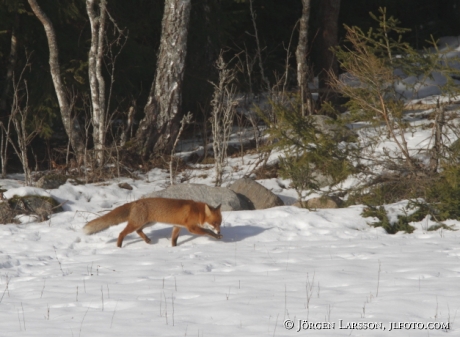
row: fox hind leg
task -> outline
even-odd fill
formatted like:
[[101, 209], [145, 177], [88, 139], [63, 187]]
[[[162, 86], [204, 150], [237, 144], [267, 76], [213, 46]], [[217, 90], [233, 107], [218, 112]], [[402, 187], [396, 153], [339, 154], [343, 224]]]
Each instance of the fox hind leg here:
[[136, 229], [140, 227], [136, 225], [131, 222], [128, 222], [127, 226], [125, 228], [119, 235], [117, 242], [117, 246], [120, 248], [122, 247], [122, 243], [125, 237], [129, 234], [135, 231], [145, 242], [150, 243], [150, 239], [144, 234], [142, 230], [144, 228]]
[[124, 238], [129, 234], [133, 232], [135, 230], [134, 226], [133, 226], [129, 223], [128, 223], [124, 230], [121, 232], [120, 233], [117, 241], [117, 245], [120, 249], [122, 247], [122, 243]]

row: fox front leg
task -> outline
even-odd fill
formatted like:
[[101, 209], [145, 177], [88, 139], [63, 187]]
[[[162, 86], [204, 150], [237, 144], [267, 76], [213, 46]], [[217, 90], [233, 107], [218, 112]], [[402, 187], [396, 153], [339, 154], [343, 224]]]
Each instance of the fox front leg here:
[[219, 233], [220, 234], [217, 234], [211, 230], [207, 229], [203, 229], [204, 233], [215, 238], [216, 239], [222, 239], [223, 236]]
[[174, 226], [172, 230], [171, 241], [173, 247], [177, 246], [177, 240], [180, 233], [181, 228], [177, 226]]
[[222, 237], [223, 236], [219, 233], [216, 233], [211, 230], [204, 228], [196, 226], [194, 227], [189, 229], [189, 232], [199, 235], [208, 235], [216, 239], [221, 239]]

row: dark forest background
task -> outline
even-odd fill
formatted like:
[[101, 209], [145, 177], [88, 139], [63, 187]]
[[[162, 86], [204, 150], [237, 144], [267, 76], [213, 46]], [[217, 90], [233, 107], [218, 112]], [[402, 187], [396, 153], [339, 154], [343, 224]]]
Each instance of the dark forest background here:
[[[48, 45], [43, 27], [31, 10], [26, 0], [1, 0], [0, 6], [0, 119], [5, 125], [11, 112], [12, 96], [7, 71], [10, 62], [11, 36], [14, 30], [18, 39], [17, 57], [13, 68], [16, 78], [23, 69], [29, 95], [29, 106], [32, 114], [43, 121], [39, 134], [30, 145], [34, 152], [31, 165], [44, 169], [49, 168], [51, 158], [59, 158], [55, 150], [67, 147], [67, 137], [61, 120], [55, 92], [50, 74]], [[204, 117], [212, 95], [212, 86], [208, 81], [215, 81], [218, 74], [213, 65], [221, 49], [225, 51], [225, 57], [230, 61], [234, 55], [244, 51], [248, 55], [255, 55], [254, 29], [247, 0], [192, 0], [192, 4], [182, 96], [182, 112], [192, 111], [197, 126]], [[109, 13], [128, 37], [116, 64], [111, 106], [115, 119], [125, 120], [129, 107], [135, 107], [135, 120], [141, 120], [155, 71], [157, 56], [161, 35], [161, 24], [164, 7], [164, 0], [109, 0], [107, 4]], [[364, 30], [375, 24], [368, 12], [377, 13], [379, 7], [386, 7], [388, 15], [400, 19], [402, 27], [412, 29], [404, 37], [414, 48], [423, 48], [431, 37], [460, 36], [460, 0], [433, 0], [429, 1], [411, 0], [342, 0], [340, 6], [338, 42], [342, 44], [344, 37], [343, 25], [358, 26]], [[52, 22], [56, 30], [59, 49], [59, 57], [63, 79], [75, 96], [75, 113], [84, 121], [88, 107], [88, 52], [90, 45], [90, 27], [84, 0], [37, 0]], [[286, 49], [291, 41], [291, 54], [297, 43], [298, 33], [295, 26], [301, 15], [302, 7], [301, 0], [253, 0], [262, 52], [263, 63], [267, 75], [273, 83], [277, 75], [285, 71]], [[318, 34], [320, 27], [320, 0], [312, 0], [308, 35], [309, 47], [309, 63], [315, 73], [319, 56], [317, 52]], [[252, 88], [255, 92], [264, 90], [258, 69], [255, 67]], [[296, 90], [295, 60], [292, 56], [290, 86], [291, 90]], [[11, 152], [10, 171], [20, 170], [20, 165]], [[248, 82], [241, 76], [238, 83], [240, 93], [248, 90]]]

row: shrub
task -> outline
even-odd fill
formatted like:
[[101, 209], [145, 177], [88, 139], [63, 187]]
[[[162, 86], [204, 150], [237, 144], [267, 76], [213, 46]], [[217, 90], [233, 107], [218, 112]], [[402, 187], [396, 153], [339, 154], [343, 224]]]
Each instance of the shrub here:
[[264, 119], [269, 126], [268, 132], [272, 140], [272, 147], [280, 150], [284, 153], [279, 162], [281, 176], [291, 180], [293, 188], [297, 191], [300, 202], [305, 192], [318, 191], [321, 187], [318, 179], [320, 175], [328, 177], [331, 183], [335, 184], [345, 179], [354, 169], [347, 158], [350, 149], [340, 143], [329, 134], [317, 126], [315, 116], [302, 116], [299, 103], [291, 102], [282, 104], [271, 101], [275, 121]]

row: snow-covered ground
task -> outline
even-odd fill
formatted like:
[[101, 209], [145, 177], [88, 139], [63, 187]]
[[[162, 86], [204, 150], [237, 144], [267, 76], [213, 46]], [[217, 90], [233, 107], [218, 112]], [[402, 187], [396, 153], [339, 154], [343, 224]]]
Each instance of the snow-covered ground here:
[[[144, 231], [153, 241], [149, 246], [135, 234], [128, 235], [121, 250], [115, 246], [122, 224], [88, 237], [81, 232], [83, 225], [102, 211], [133, 200], [153, 190], [161, 189], [169, 178], [165, 172], [154, 170], [140, 180], [124, 179], [107, 183], [74, 186], [68, 183], [55, 190], [37, 192], [50, 195], [61, 201], [67, 200], [63, 212], [52, 216], [49, 221], [38, 223], [31, 219], [24, 219], [24, 225], [2, 225], [0, 232], [0, 336], [211, 336], [291, 336], [308, 333], [317, 336], [439, 336], [448, 332], [459, 336], [460, 302], [460, 257], [459, 232], [440, 230], [432, 233], [426, 230], [431, 224], [428, 219], [416, 224], [417, 230], [412, 234], [388, 235], [383, 229], [370, 227], [360, 215], [363, 206], [355, 206], [344, 209], [310, 211], [288, 206], [256, 211], [224, 212], [223, 239], [219, 241], [182, 232], [177, 247], [171, 247], [169, 238], [171, 227], [158, 224]], [[22, 194], [27, 190], [15, 180], [4, 180], [1, 187], [10, 189], [5, 195]], [[394, 329], [391, 322], [408, 322], [420, 324], [414, 329]], [[400, 213], [405, 202], [387, 206], [390, 215]], [[368, 330], [344, 329], [355, 323], [369, 323]], [[117, 187], [120, 181], [128, 182], [135, 188], [131, 191]], [[295, 322], [291, 331], [283, 327], [288, 320]], [[302, 330], [308, 328], [333, 328], [314, 332]], [[299, 320], [307, 320], [299, 333]], [[269, 187], [275, 183], [271, 180], [266, 182]], [[292, 191], [286, 190], [287, 200]]]
[[[166, 171], [155, 169], [135, 180], [124, 178], [103, 183], [74, 186], [69, 182], [54, 191], [23, 187], [18, 175], [0, 181], [1, 189], [7, 189], [5, 196], [32, 194], [48, 195], [63, 203], [64, 212], [53, 215], [48, 221], [40, 222], [30, 217], [20, 218], [22, 225], [8, 224], [0, 226], [0, 336], [295, 336], [300, 335], [327, 336], [439, 336], [443, 335], [460, 336], [460, 231], [426, 231], [433, 223], [428, 219], [412, 224], [416, 229], [413, 234], [388, 235], [383, 229], [369, 226], [370, 219], [361, 217], [363, 206], [312, 211], [286, 206], [266, 210], [223, 212], [222, 240], [193, 236], [183, 230], [177, 247], [170, 247], [171, 227], [159, 224], [144, 231], [153, 241], [148, 245], [134, 233], [125, 238], [123, 248], [116, 248], [116, 240], [123, 224], [91, 236], [84, 235], [81, 229], [88, 221], [119, 205], [135, 200], [150, 192], [162, 189], [170, 183]], [[254, 154], [229, 160], [224, 177], [227, 184], [251, 172], [259, 155]], [[287, 205], [292, 204], [298, 195], [281, 178], [258, 181], [280, 196]], [[183, 174], [189, 182], [211, 184], [215, 176], [212, 166], [198, 165]], [[431, 131], [421, 129], [407, 134], [409, 146], [414, 149], [425, 146]], [[403, 213], [406, 201], [386, 206], [390, 218]], [[436, 86], [426, 85], [423, 102], [436, 102]], [[122, 181], [134, 186], [132, 192], [117, 186]], [[359, 183], [355, 176], [344, 181], [344, 186]], [[447, 221], [459, 230], [459, 221]], [[273, 153], [269, 161], [274, 161], [279, 154]], [[392, 145], [383, 143], [380, 149]]]

